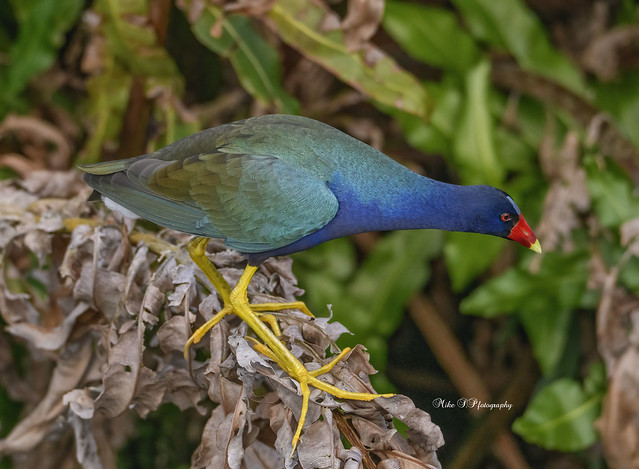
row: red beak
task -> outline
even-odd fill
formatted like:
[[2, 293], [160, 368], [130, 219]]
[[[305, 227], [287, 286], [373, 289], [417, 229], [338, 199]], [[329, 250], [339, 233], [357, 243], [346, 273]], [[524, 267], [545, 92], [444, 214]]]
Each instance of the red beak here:
[[518, 223], [512, 228], [511, 233], [507, 237], [538, 253], [542, 252], [540, 244], [524, 217], [520, 214]]

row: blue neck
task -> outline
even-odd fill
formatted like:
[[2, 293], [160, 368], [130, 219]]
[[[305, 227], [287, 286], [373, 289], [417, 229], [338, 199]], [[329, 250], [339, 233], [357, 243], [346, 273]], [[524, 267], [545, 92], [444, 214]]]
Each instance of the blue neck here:
[[441, 229], [451, 231], [474, 231], [465, 208], [472, 205], [472, 200], [476, 197], [474, 189], [482, 186], [459, 186], [440, 182], [419, 175], [397, 164], [397, 171], [392, 178], [362, 176], [356, 185], [337, 174], [328, 185], [339, 201], [339, 208], [337, 214], [329, 223], [319, 230], [287, 246], [269, 252], [252, 254], [248, 257], [251, 263], [256, 263], [275, 255], [285, 255], [306, 249], [329, 240], [362, 232], [413, 229]]
[[340, 201], [340, 208], [335, 218], [327, 226], [334, 235], [343, 236], [360, 232], [375, 231], [417, 229], [441, 229], [451, 231], [472, 231], [465, 209], [473, 195], [473, 186], [460, 186], [444, 183], [427, 178], [407, 170], [400, 175], [396, 174], [391, 185], [383, 178], [370, 179], [366, 186], [359, 185], [355, 192], [349, 184], [340, 184], [339, 178], [328, 185]]

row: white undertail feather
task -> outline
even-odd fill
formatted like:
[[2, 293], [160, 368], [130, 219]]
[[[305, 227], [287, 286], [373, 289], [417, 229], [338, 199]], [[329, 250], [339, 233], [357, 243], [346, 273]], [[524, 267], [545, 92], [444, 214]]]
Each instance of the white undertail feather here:
[[136, 219], [140, 218], [139, 216], [128, 209], [118, 204], [114, 201], [103, 195], [101, 197], [106, 207], [113, 211], [117, 211], [121, 213], [125, 218]]

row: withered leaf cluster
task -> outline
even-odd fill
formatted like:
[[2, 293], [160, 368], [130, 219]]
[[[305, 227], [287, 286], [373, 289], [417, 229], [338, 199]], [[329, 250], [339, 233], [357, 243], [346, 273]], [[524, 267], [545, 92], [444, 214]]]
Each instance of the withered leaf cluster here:
[[[6, 327], [0, 335], [0, 383], [13, 401], [23, 403], [23, 413], [6, 438], [0, 440], [0, 455], [11, 455], [18, 467], [52, 467], [77, 460], [84, 468], [116, 468], [117, 451], [135, 434], [135, 424], [167, 402], [200, 416], [201, 441], [190, 462], [193, 468], [430, 468], [439, 467], [435, 451], [444, 443], [439, 428], [405, 396], [366, 402], [340, 402], [314, 389], [306, 426], [296, 453], [291, 454], [291, 441], [302, 403], [297, 386], [277, 365], [255, 351], [247, 338], [252, 332], [236, 317], [227, 317], [183, 358], [183, 347], [194, 328], [221, 308], [220, 300], [206, 277], [192, 264], [183, 246], [189, 236], [166, 229], [157, 233], [137, 231], [132, 223], [86, 202], [88, 191], [75, 172], [35, 171], [20, 179], [0, 182], [0, 248], [2, 252], [2, 274], [0, 278], [0, 313]], [[326, 355], [339, 351], [334, 341], [348, 330], [326, 318], [312, 319], [291, 310], [279, 316], [285, 344], [312, 370], [328, 362]], [[288, 257], [264, 262], [248, 291], [254, 302], [292, 300], [302, 292], [296, 285]], [[347, 358], [321, 379], [352, 391], [372, 392], [368, 376], [374, 371], [362, 346], [356, 346]], [[209, 243], [209, 256], [231, 285], [238, 279], [245, 262], [241, 256], [215, 241]], [[393, 417], [409, 426], [406, 438], [393, 427]]]
[[597, 311], [596, 329], [598, 350], [606, 366], [609, 387], [604, 399], [601, 416], [596, 425], [602, 436], [602, 442], [610, 467], [618, 468], [639, 466], [639, 426], [636, 419], [639, 414], [639, 369], [637, 365], [639, 358], [639, 300], [618, 283], [621, 269], [630, 258], [639, 254], [639, 219], [632, 219], [621, 226], [621, 244], [626, 250], [619, 263], [611, 268], [607, 268], [600, 254], [595, 255], [591, 262], [591, 286], [601, 290], [601, 297]]

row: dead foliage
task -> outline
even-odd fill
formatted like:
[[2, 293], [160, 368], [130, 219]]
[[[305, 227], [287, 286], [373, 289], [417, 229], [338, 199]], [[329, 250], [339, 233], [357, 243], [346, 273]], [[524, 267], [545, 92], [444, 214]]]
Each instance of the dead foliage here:
[[608, 269], [600, 256], [594, 256], [591, 265], [591, 286], [599, 287], [602, 293], [597, 313], [597, 338], [598, 350], [606, 365], [609, 386], [603, 403], [602, 414], [597, 423], [597, 427], [600, 432], [607, 462], [613, 468], [639, 467], [639, 428], [636, 423], [639, 412], [639, 371], [637, 364], [639, 357], [639, 300], [617, 283], [621, 268], [631, 257], [639, 255], [639, 218], [626, 222], [620, 229], [621, 241], [626, 250], [619, 263]]
[[[220, 300], [203, 274], [192, 264], [182, 246], [189, 237], [166, 229], [156, 234], [133, 231], [125, 222], [86, 203], [88, 191], [75, 172], [39, 171], [22, 180], [0, 182], [0, 244], [3, 274], [0, 278], [0, 313], [6, 326], [0, 337], [0, 381], [14, 401], [24, 403], [23, 416], [0, 443], [0, 454], [11, 455], [19, 467], [55, 467], [62, 461], [90, 468], [116, 467], [116, 453], [131, 435], [135, 419], [143, 419], [167, 402], [183, 409], [194, 409], [200, 417], [201, 441], [190, 462], [193, 468], [303, 468], [374, 467], [439, 468], [435, 451], [444, 443], [440, 430], [410, 399], [402, 396], [370, 402], [338, 402], [318, 389], [313, 392], [306, 426], [296, 453], [291, 455], [291, 442], [301, 404], [298, 386], [278, 366], [252, 349], [247, 326], [234, 316], [220, 323], [184, 360], [183, 345], [195, 327], [220, 309]], [[285, 343], [311, 370], [327, 362], [326, 352], [337, 353], [336, 339], [348, 330], [327, 318], [311, 319], [293, 311], [279, 315]], [[265, 261], [248, 290], [254, 302], [292, 300], [300, 294], [287, 257]], [[375, 372], [360, 345], [324, 379], [335, 385], [356, 391], [372, 392], [368, 376]], [[209, 256], [231, 284], [239, 278], [244, 262], [240, 255], [213, 241], [209, 246]], [[405, 438], [393, 427], [393, 417], [410, 427]]]
[[544, 240], [544, 248], [550, 250], [561, 248], [566, 251], [574, 248], [571, 234], [573, 230], [581, 226], [580, 218], [590, 208], [590, 200], [586, 184], [586, 173], [580, 162], [580, 151], [578, 135], [574, 132], [567, 133], [562, 148], [557, 151], [553, 148], [554, 132], [549, 129], [555, 126], [551, 123], [544, 139], [540, 151], [540, 161], [542, 169], [550, 182], [550, 187], [546, 195], [544, 203], [544, 213], [537, 231], [540, 238]]

